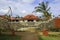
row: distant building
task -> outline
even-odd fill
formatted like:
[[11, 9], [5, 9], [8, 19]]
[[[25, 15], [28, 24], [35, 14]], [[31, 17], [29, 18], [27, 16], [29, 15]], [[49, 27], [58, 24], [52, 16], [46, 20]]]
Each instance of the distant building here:
[[[44, 21], [45, 19], [44, 18], [40, 18], [32, 14], [30, 14], [23, 17], [22, 18], [18, 18], [18, 17], [10, 17], [8, 19], [6, 17], [5, 15], [0, 15], [0, 18], [7, 19], [10, 24], [11, 27], [14, 27], [15, 29], [17, 28], [18, 29], [18, 28], [22, 28], [22, 27], [24, 28], [24, 27], [36, 27], [36, 28], [43, 28], [43, 27], [47, 27], [50, 28], [55, 26], [56, 28], [60, 28], [60, 18], [54, 18], [53, 20], [51, 19], [47, 21]], [[12, 24], [11, 23], [12, 22]], [[17, 27], [15, 28], [15, 27]]]
[[58, 17], [54, 19], [54, 24], [56, 28], [60, 28], [60, 17]]
[[2, 18], [6, 19], [6, 16], [4, 15], [0, 15], [0, 18]]
[[16, 22], [20, 21], [21, 23], [21, 21], [26, 22], [34, 22], [42, 20], [43, 19], [41, 19], [36, 16], [32, 14], [28, 14], [30, 15], [27, 15], [21, 18], [12, 17], [7, 20], [14, 21], [18, 21]]

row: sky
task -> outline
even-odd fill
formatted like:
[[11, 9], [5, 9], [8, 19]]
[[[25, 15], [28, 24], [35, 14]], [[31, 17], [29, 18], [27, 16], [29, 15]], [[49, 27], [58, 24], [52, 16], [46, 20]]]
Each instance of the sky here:
[[15, 16], [19, 15], [20, 16], [24, 16], [29, 14], [33, 14], [37, 16], [41, 16], [43, 14], [41, 13], [36, 12], [38, 13], [31, 13], [36, 9], [34, 9], [37, 5], [38, 7], [38, 4], [44, 1], [44, 2], [48, 1], [49, 3], [50, 8], [51, 6], [50, 12], [54, 13], [52, 14], [56, 16], [60, 15], [60, 0], [0, 0], [0, 15], [9, 14], [11, 13], [8, 13], [9, 7], [10, 6], [12, 10], [12, 15]]

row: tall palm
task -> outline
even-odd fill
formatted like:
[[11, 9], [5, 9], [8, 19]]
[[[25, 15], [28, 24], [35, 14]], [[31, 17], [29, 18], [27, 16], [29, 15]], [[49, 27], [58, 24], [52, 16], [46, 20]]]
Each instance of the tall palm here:
[[51, 14], [49, 13], [50, 7], [48, 7], [48, 2], [43, 2], [38, 4], [40, 5], [36, 7], [35, 8], [35, 12], [41, 12], [45, 15], [43, 16], [47, 18], [51, 17]]

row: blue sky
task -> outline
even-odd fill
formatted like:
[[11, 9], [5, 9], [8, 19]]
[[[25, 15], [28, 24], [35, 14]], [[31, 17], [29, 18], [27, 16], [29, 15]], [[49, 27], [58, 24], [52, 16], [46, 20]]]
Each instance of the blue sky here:
[[[33, 11], [34, 11], [34, 7], [35, 7], [40, 3], [44, 1], [46, 2], [47, 1], [49, 2], [49, 6], [51, 7], [50, 13], [51, 12], [56, 16], [60, 15], [60, 0], [4, 0], [0, 0], [0, 14], [2, 15], [7, 13], [9, 9], [9, 5], [12, 9], [13, 16], [19, 15], [20, 16], [24, 16], [28, 14], [32, 14], [32, 10]], [[42, 15], [42, 13], [33, 13], [34, 15], [38, 16]]]

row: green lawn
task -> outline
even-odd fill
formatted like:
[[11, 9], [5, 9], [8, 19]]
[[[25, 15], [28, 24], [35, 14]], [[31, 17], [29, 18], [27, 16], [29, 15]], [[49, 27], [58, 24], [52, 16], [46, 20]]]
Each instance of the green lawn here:
[[0, 35], [0, 40], [20, 40], [21, 38], [21, 36], [17, 36], [16, 34], [16, 36], [10, 35], [9, 35], [4, 34]]
[[38, 39], [41, 40], [60, 40], [60, 38], [54, 37], [42, 36]]
[[41, 35], [39, 36], [39, 40], [60, 40], [60, 34], [49, 34], [49, 36], [45, 36]]

